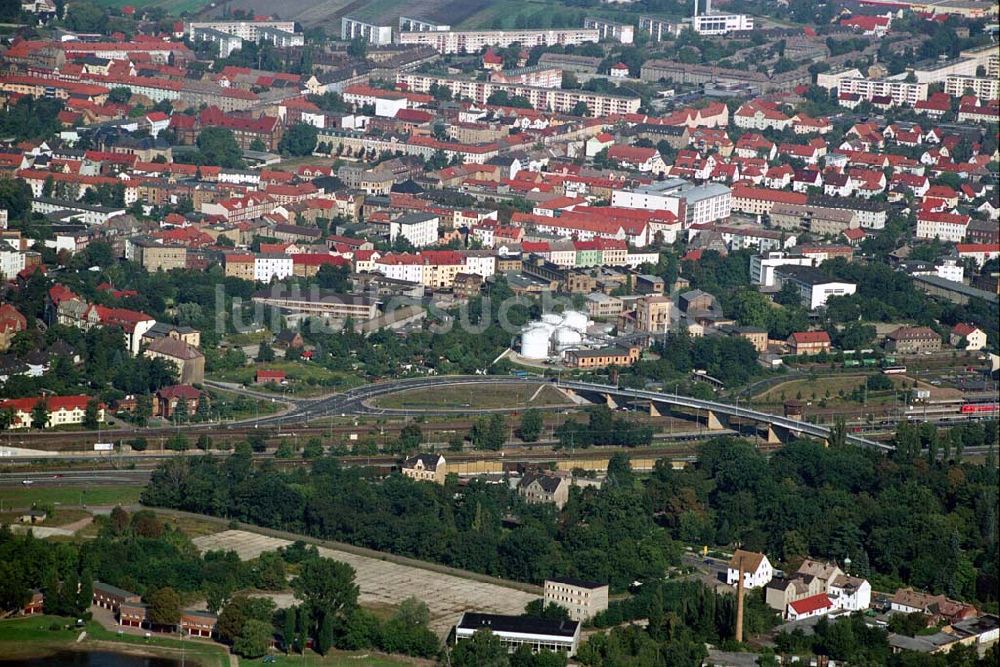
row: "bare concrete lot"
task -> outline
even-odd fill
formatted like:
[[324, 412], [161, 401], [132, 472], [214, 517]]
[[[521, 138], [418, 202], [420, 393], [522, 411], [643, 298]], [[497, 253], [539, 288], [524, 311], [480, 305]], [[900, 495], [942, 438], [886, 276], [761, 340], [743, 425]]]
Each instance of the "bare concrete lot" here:
[[[360, 589], [361, 605], [381, 607], [398, 604], [408, 597], [413, 596], [424, 601], [429, 606], [432, 629], [443, 637], [457, 621], [463, 611], [472, 610], [506, 614], [517, 614], [522, 612], [526, 604], [537, 597], [529, 593], [495, 584], [476, 581], [327, 548], [319, 547], [320, 555], [351, 564], [357, 572], [356, 580]], [[291, 543], [290, 541], [238, 530], [227, 530], [222, 532], [195, 538], [194, 543], [201, 551], [218, 550], [233, 550], [243, 559], [253, 558], [266, 551], [272, 551]], [[273, 598], [281, 606], [287, 606], [293, 602], [291, 596], [277, 595]]]

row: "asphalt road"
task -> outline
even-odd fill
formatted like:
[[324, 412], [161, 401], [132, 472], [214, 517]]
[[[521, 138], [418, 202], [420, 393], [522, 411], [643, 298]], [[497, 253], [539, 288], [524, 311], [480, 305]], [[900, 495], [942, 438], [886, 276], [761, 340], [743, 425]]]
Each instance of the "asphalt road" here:
[[[135, 469], [137, 470], [102, 470], [45, 472], [22, 472], [0, 473], [0, 486], [24, 486], [33, 488], [55, 486], [88, 486], [135, 484], [146, 484], [151, 476], [151, 470]], [[31, 484], [24, 484], [25, 480]]]

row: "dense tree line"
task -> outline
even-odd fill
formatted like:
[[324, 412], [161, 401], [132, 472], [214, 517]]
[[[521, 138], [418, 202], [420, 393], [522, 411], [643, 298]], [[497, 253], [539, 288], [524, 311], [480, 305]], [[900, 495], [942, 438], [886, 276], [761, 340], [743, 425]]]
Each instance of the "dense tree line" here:
[[[526, 505], [507, 487], [476, 482], [460, 488], [453, 481], [443, 486], [415, 482], [397, 474], [380, 481], [358, 468], [343, 468], [331, 457], [314, 461], [311, 471], [280, 472], [270, 468], [253, 469], [248, 453], [238, 453], [223, 461], [209, 456], [174, 460], [158, 469], [142, 498], [148, 504], [236, 518], [261, 525], [296, 531], [523, 581], [537, 582], [556, 574], [610, 582], [618, 590], [635, 580], [658, 577], [678, 556], [677, 548], [648, 512], [634, 510], [649, 503], [642, 488], [628, 477], [604, 489], [574, 490], [560, 517], [550, 506]], [[506, 523], [512, 515], [517, 519], [515, 524]]]

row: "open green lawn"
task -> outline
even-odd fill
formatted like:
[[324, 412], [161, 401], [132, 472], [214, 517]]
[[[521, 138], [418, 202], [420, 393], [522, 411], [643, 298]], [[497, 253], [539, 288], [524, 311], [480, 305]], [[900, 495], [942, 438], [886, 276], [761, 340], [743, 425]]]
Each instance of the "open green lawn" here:
[[0, 499], [5, 509], [29, 508], [33, 505], [71, 505], [76, 506], [82, 503], [91, 506], [128, 505], [137, 503], [143, 487], [139, 485], [105, 485], [87, 487], [79, 486], [47, 486], [42, 482], [29, 486], [0, 486]]
[[[300, 665], [304, 667], [314, 665], [328, 667], [344, 667], [348, 666], [365, 667], [397, 667], [402, 665], [429, 664], [425, 661], [421, 662], [399, 658], [368, 652], [343, 652], [335, 651], [325, 656], [320, 656], [310, 651], [305, 656], [276, 654], [276, 662], [265, 664], [282, 665]], [[263, 659], [249, 660], [241, 659], [240, 666], [264, 665]]]
[[432, 408], [447, 409], [459, 409], [464, 408], [477, 409], [547, 407], [570, 405], [571, 401], [549, 384], [506, 384], [484, 386], [472, 388], [461, 385], [409, 390], [378, 398], [376, 404], [379, 408], [400, 409]]
[[[28, 617], [18, 617], [0, 621], [0, 655], [6, 658], [38, 656], [71, 648], [78, 649], [145, 653], [179, 658], [183, 654], [189, 660], [195, 661], [202, 667], [227, 667], [229, 663], [227, 651], [221, 646], [205, 642], [155, 636], [148, 639], [142, 637], [117, 633], [107, 630], [95, 621], [88, 622], [82, 629], [88, 633], [84, 642], [76, 643], [81, 629], [74, 627], [72, 619], [43, 615]], [[56, 631], [49, 628], [54, 625], [60, 626]]]
[[132, 6], [138, 9], [149, 7], [160, 7], [166, 10], [169, 15], [179, 15], [184, 12], [195, 12], [199, 10], [210, 3], [206, 0], [96, 0], [96, 3], [102, 6], [120, 8], [126, 6]]
[[214, 372], [209, 375], [209, 379], [220, 382], [228, 382], [252, 385], [256, 370], [261, 369], [284, 371], [289, 382], [287, 386], [277, 385], [264, 385], [254, 386], [254, 389], [261, 391], [272, 391], [276, 396], [280, 396], [285, 392], [292, 396], [307, 396], [341, 391], [361, 384], [364, 381], [355, 374], [329, 370], [319, 364], [304, 362], [290, 362], [275, 360], [274, 362], [264, 363], [228, 370]]

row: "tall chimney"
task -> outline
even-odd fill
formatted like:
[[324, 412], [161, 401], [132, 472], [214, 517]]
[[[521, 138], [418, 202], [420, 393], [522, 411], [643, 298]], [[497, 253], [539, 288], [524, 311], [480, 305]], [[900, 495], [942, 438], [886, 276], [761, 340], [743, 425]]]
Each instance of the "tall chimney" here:
[[708, 15], [711, 14], [711, 4], [712, 0], [705, 0], [704, 11], [703, 10], [704, 15]]
[[743, 638], [743, 623], [744, 601], [744, 579], [743, 558], [742, 553], [737, 562], [738, 575], [737, 592], [737, 603], [735, 627], [735, 641], [742, 644]]
[[698, 14], [698, 1], [700, 0], [694, 0], [694, 15], [693, 13], [694, 18], [697, 18]]

